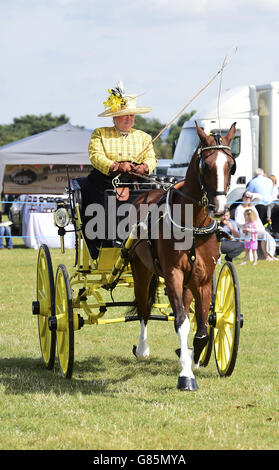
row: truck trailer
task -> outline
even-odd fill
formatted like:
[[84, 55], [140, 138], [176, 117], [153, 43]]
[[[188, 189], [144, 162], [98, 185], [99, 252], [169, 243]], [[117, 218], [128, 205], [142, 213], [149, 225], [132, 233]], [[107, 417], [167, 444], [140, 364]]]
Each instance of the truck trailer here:
[[195, 121], [207, 134], [213, 132], [225, 135], [235, 121], [237, 130], [236, 135], [231, 144], [232, 153], [236, 159], [236, 171], [231, 180], [231, 186], [228, 201], [241, 197], [246, 185], [254, 177], [254, 172], [258, 167], [263, 168], [267, 175], [274, 174], [279, 180], [279, 81], [269, 83], [265, 85], [248, 85], [230, 89], [222, 93], [218, 107], [217, 99], [198, 110], [190, 120], [185, 122], [181, 131], [175, 150], [172, 163], [167, 172], [168, 176], [184, 177], [193, 154], [199, 144], [199, 140], [196, 132]]

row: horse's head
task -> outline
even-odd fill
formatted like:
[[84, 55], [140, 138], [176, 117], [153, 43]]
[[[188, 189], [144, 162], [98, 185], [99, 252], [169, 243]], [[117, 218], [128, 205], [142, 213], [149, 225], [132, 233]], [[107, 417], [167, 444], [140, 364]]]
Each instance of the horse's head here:
[[203, 196], [203, 200], [208, 200], [208, 215], [214, 219], [218, 219], [224, 214], [227, 200], [226, 196], [230, 185], [230, 176], [235, 173], [236, 165], [229, 146], [236, 133], [236, 122], [232, 125], [228, 133], [223, 137], [216, 135], [208, 135], [196, 124], [197, 133], [200, 139], [200, 145], [197, 151], [197, 164], [198, 176]]

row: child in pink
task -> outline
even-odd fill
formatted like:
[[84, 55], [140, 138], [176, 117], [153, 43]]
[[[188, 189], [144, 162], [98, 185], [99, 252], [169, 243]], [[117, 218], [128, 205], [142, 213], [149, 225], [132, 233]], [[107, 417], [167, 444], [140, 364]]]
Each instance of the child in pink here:
[[244, 242], [245, 254], [244, 260], [242, 264], [246, 264], [249, 256], [249, 252], [251, 249], [253, 256], [253, 264], [256, 265], [257, 263], [257, 254], [258, 242], [257, 238], [258, 230], [256, 222], [257, 218], [256, 214], [251, 208], [247, 207], [244, 212], [245, 224], [243, 227], [243, 231], [246, 237]]

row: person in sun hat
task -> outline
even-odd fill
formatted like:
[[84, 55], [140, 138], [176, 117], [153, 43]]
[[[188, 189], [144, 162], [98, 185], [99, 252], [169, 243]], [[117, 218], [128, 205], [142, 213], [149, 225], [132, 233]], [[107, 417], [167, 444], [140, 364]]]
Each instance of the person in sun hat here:
[[[89, 204], [94, 203], [105, 205], [104, 196], [105, 189], [113, 189], [112, 180], [119, 174], [122, 181], [127, 182], [135, 181], [135, 173], [142, 182], [141, 176], [148, 175], [155, 169], [157, 162], [152, 142], [151, 136], [144, 132], [133, 128], [136, 114], [144, 114], [151, 111], [152, 107], [141, 107], [137, 105], [137, 101], [138, 95], [125, 93], [122, 82], [119, 82], [116, 88], [107, 90], [109, 94], [107, 100], [104, 102], [105, 110], [97, 116], [102, 117], [112, 118], [113, 122], [113, 126], [99, 127], [93, 131], [88, 147], [89, 157], [93, 167], [81, 189], [84, 210]], [[100, 243], [97, 239], [90, 241], [86, 239], [92, 258], [96, 259], [98, 255]]]
[[100, 117], [112, 117], [114, 126], [108, 127], [102, 127], [95, 129], [90, 140], [89, 147], [89, 158], [94, 168], [106, 175], [112, 175], [116, 173], [127, 173], [132, 170], [139, 174], [150, 174], [156, 166], [157, 162], [150, 136], [144, 132], [133, 128], [135, 119], [135, 115], [148, 113], [153, 108], [147, 107], [137, 107], [137, 95], [131, 94], [126, 94], [121, 83], [114, 89], [109, 89], [109, 98], [103, 103], [106, 108], [104, 112], [97, 115]]

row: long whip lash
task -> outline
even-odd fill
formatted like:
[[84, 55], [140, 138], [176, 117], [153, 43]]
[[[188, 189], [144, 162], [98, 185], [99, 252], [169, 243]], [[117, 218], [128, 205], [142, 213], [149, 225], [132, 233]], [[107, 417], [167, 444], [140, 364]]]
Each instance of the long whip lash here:
[[[209, 87], [212, 82], [216, 79], [218, 75], [223, 73], [224, 68], [229, 64], [232, 58], [232, 54], [230, 58], [228, 58], [228, 54], [227, 53], [221, 67], [213, 77], [192, 97], [175, 117], [168, 123], [166, 125], [152, 140], [141, 152], [137, 155], [136, 160], [152, 145], [169, 126], [177, 119], [194, 100], [207, 88]], [[235, 55], [237, 51], [237, 47], [236, 46], [233, 51]]]

